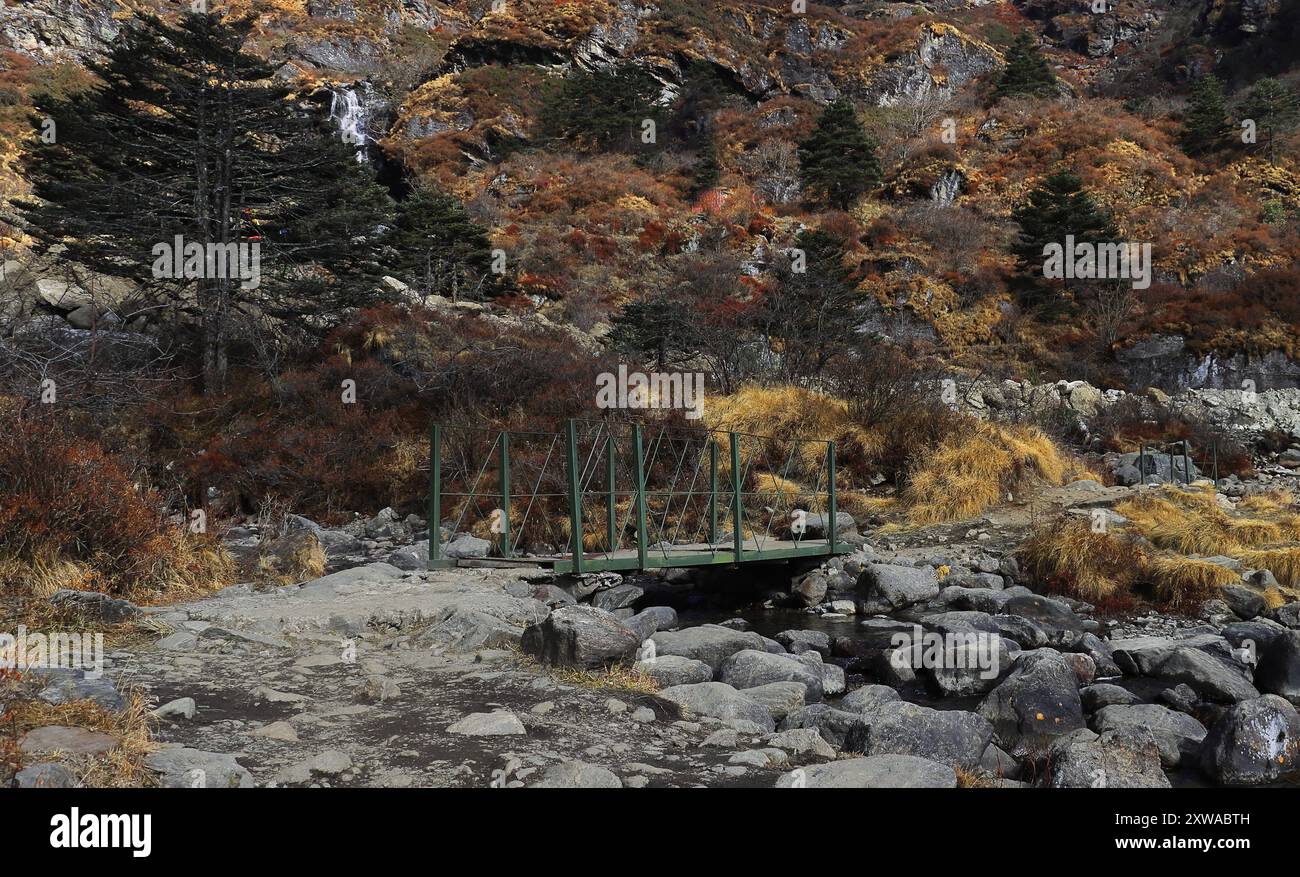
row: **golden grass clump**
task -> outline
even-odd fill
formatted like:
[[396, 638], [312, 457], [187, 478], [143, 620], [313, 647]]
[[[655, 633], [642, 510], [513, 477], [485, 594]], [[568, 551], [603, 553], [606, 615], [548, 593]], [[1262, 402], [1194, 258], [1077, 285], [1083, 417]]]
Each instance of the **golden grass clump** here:
[[1240, 584], [1240, 575], [1227, 567], [1201, 559], [1185, 557], [1175, 553], [1160, 553], [1146, 558], [1143, 568], [1143, 576], [1151, 587], [1153, 596], [1156, 601], [1171, 608], [1185, 608], [1214, 597], [1218, 588], [1225, 585]]
[[[883, 445], [882, 436], [853, 423], [847, 402], [816, 391], [790, 386], [754, 386], [745, 388], [730, 396], [710, 401], [703, 416], [710, 430], [743, 432], [757, 435], [806, 439], [800, 443], [795, 456], [798, 467], [804, 471], [818, 471], [824, 465], [826, 446], [815, 440], [836, 441], [838, 456], [872, 457]], [[782, 465], [789, 450], [788, 443], [778, 439], [775, 447], [766, 449], [772, 465]], [[729, 471], [730, 462], [723, 453], [720, 467]], [[744, 448], [744, 453], [752, 453], [752, 449]]]
[[1291, 546], [1287, 547], [1272, 547], [1242, 551], [1235, 556], [1248, 567], [1256, 569], [1266, 569], [1271, 571], [1280, 584], [1289, 587], [1300, 586], [1300, 546]]
[[1035, 529], [1020, 547], [1018, 557], [1024, 570], [1035, 580], [1045, 583], [1049, 589], [1088, 601], [1106, 601], [1123, 595], [1132, 589], [1141, 562], [1141, 550], [1139, 545], [1127, 536], [1110, 532], [1095, 532], [1087, 519], [1063, 517]]
[[551, 669], [551, 675], [562, 683], [597, 690], [614, 690], [637, 694], [655, 694], [660, 690], [657, 682], [650, 676], [629, 666], [621, 665], [614, 665], [601, 670], [591, 670], [555, 667]]
[[939, 446], [911, 476], [903, 498], [908, 507], [908, 522], [920, 525], [967, 519], [998, 503], [1006, 493], [1030, 477], [1037, 477], [1054, 486], [1064, 484], [1069, 463], [1062, 451], [1044, 434], [1036, 428], [1021, 426], [1002, 426], [980, 421], [968, 432], [952, 435]]

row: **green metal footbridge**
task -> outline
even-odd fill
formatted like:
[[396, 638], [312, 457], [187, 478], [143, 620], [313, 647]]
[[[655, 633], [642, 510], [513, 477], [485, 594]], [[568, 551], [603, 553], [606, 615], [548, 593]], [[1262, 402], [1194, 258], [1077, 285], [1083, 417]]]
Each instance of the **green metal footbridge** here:
[[[837, 506], [835, 445], [831, 441], [717, 431], [690, 425], [646, 425], [634, 422], [569, 419], [560, 432], [509, 431], [434, 424], [431, 429], [429, 496], [430, 570], [460, 565], [489, 566], [538, 565], [564, 573], [743, 564], [848, 553], [853, 547], [837, 539], [835, 522]], [[463, 557], [455, 542], [462, 532], [490, 542], [489, 556]], [[434, 537], [445, 529], [452, 538], [448, 545]]]

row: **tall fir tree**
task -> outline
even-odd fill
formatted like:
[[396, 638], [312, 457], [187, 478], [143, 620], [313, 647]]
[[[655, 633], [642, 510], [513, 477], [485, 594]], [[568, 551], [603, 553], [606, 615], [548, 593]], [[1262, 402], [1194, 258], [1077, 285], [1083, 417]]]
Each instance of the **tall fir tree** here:
[[882, 174], [876, 151], [877, 145], [861, 125], [852, 104], [847, 99], [841, 98], [828, 105], [818, 119], [816, 127], [804, 141], [799, 144], [798, 154], [801, 166], [801, 180], [806, 191], [825, 200], [836, 209], [846, 209], [862, 194], [880, 182]]
[[692, 170], [691, 194], [697, 195], [716, 186], [720, 178], [721, 170], [717, 156], [716, 148], [711, 137], [706, 136], [697, 154], [695, 164]]
[[1258, 132], [1264, 134], [1270, 161], [1276, 158], [1277, 139], [1295, 129], [1300, 122], [1300, 92], [1274, 78], [1265, 78], [1257, 82], [1248, 95], [1242, 107], [1244, 117], [1253, 121]]
[[1071, 172], [1061, 171], [1049, 176], [1031, 192], [1026, 203], [1013, 212], [1013, 217], [1020, 227], [1020, 237], [1013, 247], [1027, 276], [1040, 283], [1043, 279], [1044, 247], [1049, 244], [1065, 245], [1067, 234], [1077, 243], [1097, 243], [1114, 240], [1117, 233], [1111, 216], [1097, 204], [1078, 176]]
[[395, 276], [421, 295], [437, 294], [454, 299], [479, 300], [501, 294], [508, 288], [504, 276], [492, 271], [491, 243], [485, 229], [473, 220], [453, 197], [420, 189], [399, 204], [396, 220], [383, 241], [390, 248], [385, 261]]
[[1184, 116], [1182, 139], [1185, 150], [1192, 155], [1202, 155], [1222, 147], [1226, 143], [1231, 130], [1222, 83], [1216, 76], [1208, 73], [1193, 84]]
[[[60, 259], [144, 284], [172, 310], [189, 314], [201, 325], [201, 368], [206, 392], [224, 390], [232, 345], [249, 331], [301, 338], [321, 332], [346, 308], [366, 303], [373, 295], [375, 243], [392, 205], [351, 150], [302, 107], [291, 102], [289, 89], [274, 80], [274, 67], [244, 50], [252, 19], [222, 21], [217, 14], [184, 14], [172, 25], [149, 13], [136, 13], [102, 59], [88, 62], [99, 82], [71, 97], [38, 99], [34, 122], [52, 121], [54, 136], [35, 145], [22, 161], [35, 197], [18, 203], [25, 229], [46, 250], [61, 246]], [[258, 253], [256, 278], [234, 271], [206, 254], [233, 252]], [[177, 239], [203, 254], [176, 278], [170, 270]]]
[[1006, 54], [1006, 64], [994, 93], [994, 99], [1017, 96], [1051, 97], [1057, 94], [1057, 79], [1046, 59], [1041, 52], [1038, 39], [1027, 29], [1018, 33]]

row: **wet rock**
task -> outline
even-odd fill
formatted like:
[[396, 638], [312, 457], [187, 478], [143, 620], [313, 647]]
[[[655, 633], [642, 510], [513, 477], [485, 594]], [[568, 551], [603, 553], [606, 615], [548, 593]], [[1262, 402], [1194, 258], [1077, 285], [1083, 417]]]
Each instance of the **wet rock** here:
[[1047, 759], [1048, 785], [1053, 788], [1169, 788], [1170, 784], [1161, 767], [1160, 751], [1151, 732], [1145, 729], [1127, 726], [1106, 731], [1099, 735], [1085, 728], [1078, 729], [1053, 741]]
[[727, 721], [737, 719], [751, 722], [767, 732], [774, 730], [775, 723], [771, 715], [762, 704], [731, 686], [721, 682], [705, 682], [695, 684], [674, 686], [663, 690], [658, 694], [661, 698], [677, 705], [690, 716], [709, 716]]
[[1092, 730], [1100, 734], [1122, 727], [1145, 728], [1150, 730], [1156, 742], [1162, 764], [1167, 768], [1177, 767], [1185, 761], [1189, 763], [1199, 756], [1201, 745], [1206, 735], [1206, 729], [1200, 722], [1190, 716], [1153, 704], [1107, 705], [1094, 715], [1090, 724]]
[[776, 783], [777, 788], [954, 788], [957, 784], [955, 771], [950, 767], [919, 757], [892, 754], [841, 760], [797, 769], [781, 776]]
[[1099, 683], [1080, 689], [1080, 696], [1083, 709], [1089, 714], [1109, 706], [1138, 704], [1142, 701], [1131, 692], [1117, 685], [1105, 683]]
[[552, 611], [544, 621], [526, 628], [522, 637], [523, 651], [547, 664], [585, 668], [595, 668], [627, 660], [633, 656], [642, 640], [625, 625], [608, 612], [589, 606], [575, 605], [561, 607]]
[[1240, 670], [1229, 666], [1219, 659], [1199, 649], [1183, 647], [1175, 649], [1152, 662], [1149, 675], [1159, 678], [1188, 684], [1201, 696], [1207, 700], [1224, 703], [1233, 703], [1257, 698], [1260, 692], [1248, 681]]
[[936, 710], [901, 701], [881, 704], [865, 715], [868, 727], [864, 751], [867, 755], [888, 754], [914, 755], [954, 767], [977, 765], [993, 734], [989, 721], [973, 713], [956, 710]]
[[1300, 716], [1290, 703], [1275, 695], [1265, 695], [1257, 699], [1239, 702], [1218, 719], [1209, 730], [1202, 751], [1202, 769], [1216, 782], [1231, 785], [1259, 785], [1275, 782], [1295, 775], [1300, 768]]
[[1228, 585], [1220, 588], [1218, 592], [1219, 596], [1234, 614], [1243, 619], [1248, 620], [1265, 614], [1268, 608], [1268, 604], [1263, 595], [1251, 589], [1238, 585]]
[[1015, 660], [1011, 673], [979, 704], [978, 713], [992, 723], [998, 744], [1012, 753], [1023, 752], [1026, 744], [1031, 744], [1038, 739], [1062, 735], [1083, 727], [1084, 723], [1077, 679], [1072, 669], [1059, 653], [1045, 649], [1023, 653]]
[[823, 631], [800, 630], [786, 630], [776, 634], [774, 638], [779, 643], [790, 653], [797, 654], [811, 650], [816, 651], [824, 657], [829, 657], [831, 653], [831, 643], [829, 635]]
[[1279, 696], [1300, 707], [1300, 631], [1288, 630], [1271, 641], [1261, 650], [1253, 681], [1260, 691]]
[[802, 602], [804, 606], [815, 606], [820, 604], [826, 596], [829, 586], [828, 578], [819, 571], [814, 570], [796, 579], [791, 588], [791, 593]]

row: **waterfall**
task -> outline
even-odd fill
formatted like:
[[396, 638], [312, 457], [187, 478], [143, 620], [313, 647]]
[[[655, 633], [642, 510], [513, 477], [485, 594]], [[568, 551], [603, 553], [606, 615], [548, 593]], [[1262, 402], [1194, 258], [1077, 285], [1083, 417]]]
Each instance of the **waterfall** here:
[[356, 88], [337, 87], [333, 89], [329, 114], [337, 125], [342, 139], [356, 148], [356, 158], [358, 162], [365, 162], [368, 158], [366, 148], [370, 141], [367, 129], [370, 116]]

